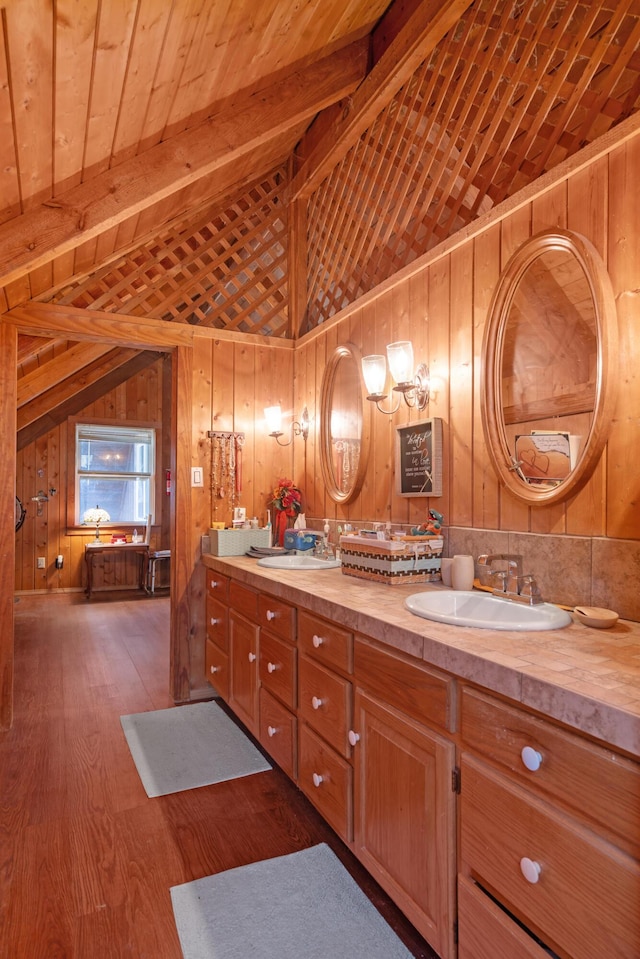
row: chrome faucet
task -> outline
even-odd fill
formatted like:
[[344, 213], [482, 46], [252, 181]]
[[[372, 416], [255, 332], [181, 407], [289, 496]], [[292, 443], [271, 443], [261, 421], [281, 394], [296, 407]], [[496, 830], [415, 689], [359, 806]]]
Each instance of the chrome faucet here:
[[543, 602], [542, 594], [532, 574], [522, 574], [522, 556], [515, 554], [484, 554], [477, 558], [479, 584], [492, 587], [492, 591], [495, 595], [531, 605], [535, 605]]

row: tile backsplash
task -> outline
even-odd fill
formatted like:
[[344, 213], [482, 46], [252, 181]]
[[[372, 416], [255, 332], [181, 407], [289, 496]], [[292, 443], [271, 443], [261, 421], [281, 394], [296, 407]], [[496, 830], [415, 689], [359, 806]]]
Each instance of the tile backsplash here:
[[[590, 605], [613, 609], [624, 619], [640, 622], [640, 542], [636, 540], [513, 532], [457, 527], [446, 527], [442, 530], [445, 542], [443, 556], [452, 556], [457, 553], [470, 554], [475, 558], [484, 553], [515, 553], [523, 556], [523, 572], [534, 574], [544, 600], [569, 606]], [[330, 521], [332, 543], [337, 540], [337, 521]], [[319, 526], [313, 521], [309, 521], [309, 527]], [[368, 525], [366, 520], [356, 525]]]
[[640, 621], [640, 542], [632, 540], [567, 536], [449, 527], [445, 533], [445, 555], [451, 556], [457, 553], [469, 553], [475, 557], [481, 554], [506, 552], [520, 554], [523, 558], [523, 571], [534, 575], [545, 600], [570, 606], [583, 604], [613, 609], [624, 619]]

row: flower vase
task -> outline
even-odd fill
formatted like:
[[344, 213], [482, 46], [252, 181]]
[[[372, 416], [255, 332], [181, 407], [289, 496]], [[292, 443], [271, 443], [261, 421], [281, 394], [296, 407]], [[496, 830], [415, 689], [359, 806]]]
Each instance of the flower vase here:
[[288, 516], [284, 510], [277, 510], [275, 516], [275, 537], [276, 545], [280, 547], [284, 547], [284, 540], [285, 532], [288, 527]]

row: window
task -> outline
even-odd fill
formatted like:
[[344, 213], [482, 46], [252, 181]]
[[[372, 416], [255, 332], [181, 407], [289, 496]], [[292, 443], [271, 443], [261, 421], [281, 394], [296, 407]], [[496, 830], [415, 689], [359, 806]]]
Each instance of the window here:
[[148, 515], [154, 513], [155, 465], [155, 429], [76, 424], [76, 460], [75, 523], [80, 525], [86, 510], [98, 506], [106, 510], [113, 524], [145, 524]]

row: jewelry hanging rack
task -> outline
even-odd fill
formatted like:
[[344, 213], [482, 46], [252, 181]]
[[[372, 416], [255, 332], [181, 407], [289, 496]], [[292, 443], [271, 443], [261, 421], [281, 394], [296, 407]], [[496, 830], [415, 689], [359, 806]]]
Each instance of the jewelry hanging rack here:
[[245, 432], [225, 431], [208, 431], [208, 437], [213, 440], [212, 448], [210, 486], [214, 517], [217, 513], [219, 500], [229, 500], [229, 504], [232, 510], [242, 491], [242, 450], [245, 439]]

